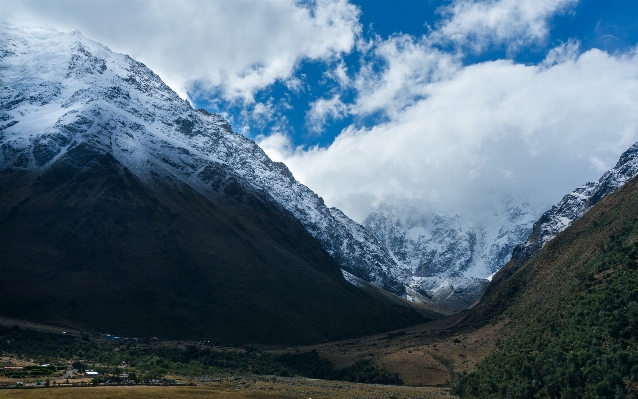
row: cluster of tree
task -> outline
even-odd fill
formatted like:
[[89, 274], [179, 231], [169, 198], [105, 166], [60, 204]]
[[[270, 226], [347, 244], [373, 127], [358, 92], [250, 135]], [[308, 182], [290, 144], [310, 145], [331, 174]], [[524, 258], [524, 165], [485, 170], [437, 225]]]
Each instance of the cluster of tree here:
[[320, 358], [316, 351], [296, 354], [286, 354], [279, 356], [278, 360], [283, 364], [293, 370], [298, 374], [312, 378], [345, 381], [363, 383], [368, 383], [394, 385], [402, 385], [403, 381], [399, 377], [398, 373], [392, 373], [385, 370], [379, 370], [370, 359], [360, 360], [350, 366], [339, 369], [335, 369], [334, 365], [330, 361]]
[[91, 369], [99, 371], [101, 375], [117, 375], [112, 370], [125, 363], [130, 377], [132, 372], [138, 380], [160, 379], [167, 374], [189, 375], [194, 376], [220, 374], [246, 374], [286, 376], [297, 376], [367, 383], [394, 384], [403, 384], [397, 374], [378, 369], [370, 360], [360, 361], [348, 367], [338, 369], [329, 361], [319, 357], [317, 352], [277, 355], [262, 352], [252, 347], [232, 348], [221, 348], [203, 344], [182, 346], [178, 345], [157, 345], [139, 344], [129, 341], [111, 341], [76, 337], [32, 331], [13, 327], [0, 327], [0, 351], [22, 358], [44, 363], [73, 359], [72, 367], [81, 371]]

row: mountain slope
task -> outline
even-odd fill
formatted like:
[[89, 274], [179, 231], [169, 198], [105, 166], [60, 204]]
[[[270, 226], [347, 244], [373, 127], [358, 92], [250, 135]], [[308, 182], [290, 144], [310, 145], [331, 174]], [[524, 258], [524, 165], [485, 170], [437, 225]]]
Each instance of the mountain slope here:
[[[112, 153], [114, 157], [143, 181], [148, 182], [156, 174], [185, 182], [203, 195], [211, 193], [207, 170], [210, 165], [224, 164], [257, 189], [268, 193], [272, 198], [296, 217], [343, 269], [381, 287], [402, 295], [405, 289], [387, 270], [397, 268], [387, 251], [372, 236], [354, 237], [343, 223], [333, 216], [320, 197], [303, 185], [297, 182], [285, 165], [271, 161], [255, 143], [233, 132], [225, 119], [202, 110], [194, 111], [187, 102], [181, 99], [144, 65], [124, 55], [113, 53], [107, 48], [82, 36], [79, 32], [65, 33], [35, 28], [26, 29], [4, 24], [1, 60], [3, 67], [0, 124], [2, 145], [0, 168], [18, 167], [36, 170], [44, 167], [63, 155], [69, 146], [84, 140], [89, 129], [99, 129], [104, 133], [91, 135], [92, 142]], [[98, 119], [100, 126], [90, 123]]]
[[[3, 25], [1, 49], [0, 134], [0, 312], [5, 315], [94, 331], [136, 336], [155, 335], [173, 338], [210, 339], [224, 342], [286, 344], [338, 338], [392, 329], [422, 321], [421, 316], [405, 307], [379, 302], [345, 281], [339, 269], [369, 262], [364, 251], [351, 258], [334, 256], [339, 247], [328, 246], [354, 240], [313, 192], [296, 182], [285, 166], [271, 162], [255, 143], [234, 133], [221, 117], [192, 109], [146, 67], [78, 34]], [[362, 246], [356, 242], [347, 248]]]
[[478, 371], [463, 379], [457, 388], [462, 397], [505, 397], [509, 398], [556, 397], [636, 397], [638, 393], [638, 353], [636, 305], [638, 297], [638, 181], [634, 178], [609, 196], [601, 200], [579, 219], [549, 242], [510, 278], [498, 286], [470, 311], [464, 321], [465, 326], [476, 326], [504, 319], [519, 330], [502, 347], [491, 355], [479, 366]]

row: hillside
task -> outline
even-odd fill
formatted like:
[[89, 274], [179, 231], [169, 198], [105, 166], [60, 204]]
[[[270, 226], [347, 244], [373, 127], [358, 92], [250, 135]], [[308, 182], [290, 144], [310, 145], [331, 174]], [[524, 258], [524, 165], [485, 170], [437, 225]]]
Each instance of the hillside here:
[[[568, 397], [581, 398], [596, 390], [595, 386], [606, 378], [615, 384], [608, 389], [626, 391], [635, 386], [638, 357], [635, 352], [637, 334], [633, 309], [638, 301], [638, 278], [635, 259], [635, 243], [638, 238], [638, 180], [634, 178], [594, 206], [591, 210], [552, 240], [511, 278], [498, 286], [470, 310], [428, 323], [384, 334], [299, 348], [288, 349], [290, 353], [314, 350], [340, 367], [348, 366], [363, 359], [371, 359], [377, 367], [396, 372], [407, 385], [453, 385], [462, 380], [457, 388], [462, 397], [507, 398], [530, 397], [558, 397], [555, 390], [548, 394], [550, 384]], [[603, 383], [597, 392], [609, 392]], [[578, 359], [578, 363], [565, 363], [569, 359]], [[571, 387], [577, 393], [569, 397]], [[565, 386], [567, 380], [575, 386]]]
[[82, 330], [140, 337], [149, 336], [215, 340], [228, 343], [287, 343], [329, 339], [392, 329], [405, 323], [417, 322], [419, 318], [374, 301], [344, 280], [337, 265], [294, 217], [262, 195], [252, 192], [222, 170], [217, 171], [222, 188], [216, 200], [204, 197], [185, 185], [158, 182], [153, 186], [145, 185], [109, 155], [93, 151], [89, 147], [79, 146], [70, 151], [42, 174], [35, 176], [21, 170], [6, 170], [0, 174], [0, 297], [2, 315], [72, 327]]
[[515, 274], [496, 288], [471, 310], [462, 323], [466, 326], [477, 326], [506, 319], [517, 330], [500, 349], [493, 352], [480, 364], [477, 371], [462, 379], [457, 388], [462, 397], [486, 397], [521, 398], [544, 397], [586, 398], [603, 397], [638, 397], [638, 304], [638, 180], [634, 179], [602, 200], [581, 218], [551, 241]]

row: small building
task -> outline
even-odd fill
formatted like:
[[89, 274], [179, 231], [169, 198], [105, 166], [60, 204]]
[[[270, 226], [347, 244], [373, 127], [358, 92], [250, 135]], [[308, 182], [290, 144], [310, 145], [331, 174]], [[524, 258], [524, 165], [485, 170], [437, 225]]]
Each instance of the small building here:
[[95, 377], [99, 376], [99, 373], [96, 371], [91, 370], [87, 370], [84, 372], [84, 376], [87, 377]]

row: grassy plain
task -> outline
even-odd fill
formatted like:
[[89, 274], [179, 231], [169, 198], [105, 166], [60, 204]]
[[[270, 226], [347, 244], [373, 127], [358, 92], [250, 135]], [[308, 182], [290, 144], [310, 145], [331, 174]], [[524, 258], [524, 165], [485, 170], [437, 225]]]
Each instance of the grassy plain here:
[[329, 360], [338, 368], [346, 367], [362, 360], [370, 360], [377, 368], [397, 373], [405, 385], [420, 386], [451, 386], [462, 376], [475, 370], [477, 365], [490, 353], [501, 345], [503, 340], [512, 333], [513, 327], [506, 318], [494, 323], [487, 323], [479, 328], [464, 328], [463, 321], [467, 314], [465, 313], [417, 326], [382, 334], [341, 341], [309, 346], [269, 351], [274, 354], [316, 351], [321, 358]]

